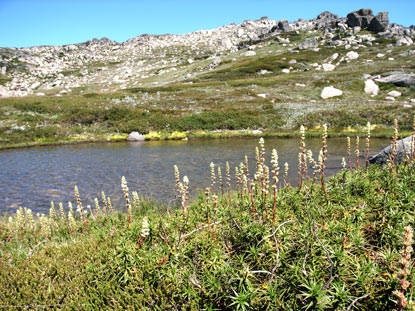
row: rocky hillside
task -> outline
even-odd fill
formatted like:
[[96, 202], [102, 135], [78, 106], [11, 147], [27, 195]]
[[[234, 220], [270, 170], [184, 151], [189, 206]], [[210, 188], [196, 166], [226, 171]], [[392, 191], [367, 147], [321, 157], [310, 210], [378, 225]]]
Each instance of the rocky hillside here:
[[[359, 51], [375, 45], [382, 47], [382, 43], [387, 43], [384, 50], [379, 49], [378, 59], [388, 59], [393, 60], [401, 55], [411, 56], [415, 54], [410, 48], [415, 38], [415, 26], [407, 28], [389, 22], [388, 12], [381, 12], [376, 15], [369, 9], [363, 9], [350, 13], [344, 18], [325, 11], [312, 20], [300, 20], [290, 23], [285, 20], [275, 21], [266, 17], [237, 24], [226, 25], [212, 30], [203, 30], [183, 35], [141, 35], [119, 44], [106, 38], [93, 40], [82, 43], [63, 46], [41, 46], [26, 48], [0, 48], [0, 97], [14, 97], [32, 95], [52, 95], [79, 94], [87, 92], [109, 92], [131, 88], [159, 86], [183, 81], [187, 83], [197, 82], [199, 78], [221, 69], [249, 58], [260, 58], [288, 53], [294, 55], [303, 51], [312, 51], [317, 52], [322, 49], [333, 49], [329, 58], [319, 59], [314, 56], [309, 58], [312, 62], [308, 63], [304, 60], [300, 66], [293, 58], [286, 68], [259, 68], [257, 73], [265, 76], [271, 73], [275, 75], [304, 71], [332, 71], [343, 63], [352, 62], [359, 57]], [[396, 77], [402, 79], [413, 85], [414, 80], [412, 76]], [[408, 46], [407, 50], [393, 50], [397, 46]], [[346, 53], [339, 53], [333, 50], [339, 47], [344, 49]]]

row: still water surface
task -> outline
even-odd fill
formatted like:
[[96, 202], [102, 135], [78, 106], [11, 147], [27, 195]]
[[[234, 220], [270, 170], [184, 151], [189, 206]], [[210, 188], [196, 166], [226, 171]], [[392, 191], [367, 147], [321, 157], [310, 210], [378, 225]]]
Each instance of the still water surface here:
[[[258, 144], [258, 139], [242, 139], [175, 141], [124, 143], [101, 143], [59, 146], [0, 151], [0, 212], [12, 212], [20, 206], [27, 207], [37, 212], [45, 212], [50, 208], [50, 201], [63, 202], [66, 208], [68, 201], [75, 202], [73, 193], [74, 185], [78, 186], [82, 200], [87, 204], [92, 204], [95, 197], [101, 198], [101, 190], [110, 196], [115, 206], [122, 206], [121, 177], [126, 177], [130, 191], [137, 191], [141, 196], [165, 203], [174, 198], [175, 181], [173, 165], [178, 165], [181, 176], [187, 175], [190, 181], [190, 189], [193, 196], [210, 184], [210, 163], [213, 162], [221, 167], [223, 176], [225, 176], [225, 162], [230, 161], [232, 184], [234, 184], [234, 168], [248, 155], [251, 174], [255, 166], [255, 148]], [[267, 138], [265, 142], [268, 166], [272, 148], [276, 148], [279, 154], [280, 172], [282, 176], [284, 162], [289, 163], [289, 180], [292, 185], [296, 185], [297, 167], [297, 157], [299, 150], [299, 139], [287, 138]], [[341, 160], [346, 154], [346, 138], [330, 138], [328, 144], [327, 176], [331, 175], [341, 169]], [[307, 149], [311, 149], [316, 159], [321, 146], [321, 138], [310, 138], [306, 140]], [[371, 155], [377, 152], [390, 143], [390, 139], [371, 139]], [[360, 149], [362, 157], [364, 152], [364, 140], [362, 140]], [[363, 157], [360, 163], [364, 164]]]

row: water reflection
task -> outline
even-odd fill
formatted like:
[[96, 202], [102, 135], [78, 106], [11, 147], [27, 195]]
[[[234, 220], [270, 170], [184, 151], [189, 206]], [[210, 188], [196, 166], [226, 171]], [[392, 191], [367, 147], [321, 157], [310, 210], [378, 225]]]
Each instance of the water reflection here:
[[[105, 191], [116, 205], [121, 199], [121, 176], [125, 176], [131, 191], [138, 191], [141, 196], [165, 202], [174, 198], [175, 183], [173, 165], [178, 165], [181, 176], [187, 175], [190, 180], [190, 188], [193, 195], [209, 185], [209, 163], [213, 162], [221, 167], [224, 176], [226, 160], [230, 162], [231, 168], [232, 183], [234, 183], [234, 168], [248, 155], [251, 173], [255, 165], [255, 148], [258, 144], [258, 139], [241, 139], [223, 140], [162, 141], [130, 143], [107, 143], [72, 145], [52, 147], [43, 147], [15, 150], [0, 151], [0, 211], [13, 211], [19, 206], [25, 206], [37, 212], [46, 212], [50, 206], [50, 201], [63, 202], [66, 207], [68, 201], [74, 202], [73, 189], [76, 184], [86, 204], [92, 204], [95, 197], [101, 198], [101, 191]], [[299, 139], [281, 138], [264, 139], [267, 152], [267, 162], [269, 166], [271, 148], [277, 148], [281, 172], [286, 161], [289, 165], [289, 182], [296, 185], [297, 155], [299, 151]], [[330, 138], [328, 144], [327, 176], [341, 169], [341, 159], [346, 153], [346, 138]], [[307, 148], [312, 150], [316, 159], [321, 146], [321, 138], [310, 138], [306, 140]], [[371, 155], [389, 144], [389, 139], [371, 139]], [[361, 141], [361, 154], [364, 154], [364, 141]]]

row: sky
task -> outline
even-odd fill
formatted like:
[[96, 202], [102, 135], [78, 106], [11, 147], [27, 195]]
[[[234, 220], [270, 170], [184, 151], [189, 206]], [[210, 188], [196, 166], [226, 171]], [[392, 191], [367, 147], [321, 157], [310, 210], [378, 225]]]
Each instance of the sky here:
[[291, 22], [300, 18], [307, 19], [315, 18], [318, 14], [326, 10], [344, 17], [350, 12], [362, 8], [372, 8], [375, 13], [382, 11], [388, 11], [390, 21], [407, 26], [415, 24], [415, 0], [370, 0], [366, 1], [350, 0], [346, 1], [338, 0], [290, 0], [211, 0], [207, 1], [193, 0], [154, 0], [150, 1], [138, 0], [118, 0], [114, 1], [104, 0], [0, 0], [0, 47], [24, 47], [40, 45], [60, 45], [84, 42], [93, 38], [106, 37], [119, 43], [142, 34], [182, 34], [203, 29], [212, 29], [235, 22], [240, 23], [248, 19], [257, 19], [266, 16], [275, 20], [286, 19]]

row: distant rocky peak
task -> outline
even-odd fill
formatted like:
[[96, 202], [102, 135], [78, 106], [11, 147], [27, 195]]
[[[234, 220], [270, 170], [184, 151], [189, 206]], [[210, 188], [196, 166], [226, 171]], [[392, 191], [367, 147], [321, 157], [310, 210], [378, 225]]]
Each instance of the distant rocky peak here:
[[317, 17], [318, 20], [325, 19], [338, 19], [339, 17], [339, 16], [328, 11], [323, 11], [325, 12], [320, 13]]

